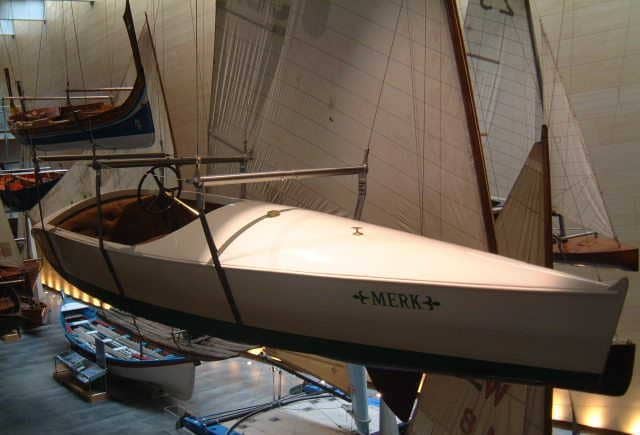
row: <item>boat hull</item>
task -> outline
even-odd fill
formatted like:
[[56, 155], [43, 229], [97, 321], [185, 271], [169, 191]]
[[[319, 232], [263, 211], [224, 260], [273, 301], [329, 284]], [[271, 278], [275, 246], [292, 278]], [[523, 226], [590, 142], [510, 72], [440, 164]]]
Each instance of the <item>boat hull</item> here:
[[630, 271], [639, 271], [639, 257], [638, 248], [631, 247], [600, 235], [584, 235], [553, 243], [553, 251], [554, 261], [560, 263], [592, 265], [597, 266], [614, 267]]
[[[380, 367], [433, 371], [468, 376], [492, 377], [532, 383], [547, 383], [568, 388], [596, 390], [608, 394], [621, 394], [628, 384], [630, 371], [619, 372], [618, 381], [601, 385], [612, 361], [620, 367], [633, 362], [633, 347], [609, 347], [624, 298], [624, 290], [594, 293], [510, 290], [502, 288], [478, 288], [432, 283], [423, 283], [330, 276], [307, 273], [285, 273], [223, 264], [232, 291], [233, 301], [229, 300], [211, 263], [194, 261], [179, 261], [159, 255], [149, 255], [139, 246], [128, 246], [105, 242], [106, 251], [122, 288], [117, 287], [96, 239], [56, 228], [48, 234], [51, 246], [38, 227], [33, 232], [47, 258], [63, 277], [79, 288], [113, 305], [155, 321], [227, 339], [257, 343]], [[240, 317], [235, 319], [231, 305], [235, 305]], [[463, 264], [459, 273], [466, 273]]]
[[[84, 120], [68, 125], [38, 129], [28, 129], [12, 128], [12, 132], [23, 145], [34, 145], [43, 151], [58, 150], [73, 148], [89, 147], [94, 143], [99, 147], [119, 149], [146, 147], [153, 145], [154, 141], [154, 126], [151, 108], [147, 99], [146, 92], [144, 88], [137, 96], [138, 100], [128, 110], [116, 110], [125, 113], [99, 115], [93, 119]], [[130, 106], [128, 101], [123, 107]]]
[[56, 185], [60, 179], [60, 178], [52, 180], [43, 183], [38, 187], [28, 187], [18, 190], [0, 190], [0, 197], [5, 206], [16, 211], [28, 211]]
[[[137, 381], [152, 383], [159, 386], [166, 392], [179, 399], [186, 400], [191, 399], [195, 380], [195, 361], [184, 357], [165, 359], [149, 359], [141, 360], [116, 358], [107, 354], [106, 359], [108, 368], [110, 373], [120, 377]], [[65, 332], [65, 336], [73, 349], [92, 361], [96, 361], [96, 354], [94, 348], [89, 346], [70, 332], [67, 315], [79, 312], [88, 320], [95, 321], [95, 309], [72, 301], [68, 305], [66, 301], [61, 308], [60, 322]]]
[[[186, 361], [179, 363], [153, 362], [146, 361], [142, 363], [138, 363], [108, 358], [107, 362], [109, 373], [119, 377], [136, 381], [150, 383], [160, 386], [162, 390], [176, 398], [183, 400], [188, 400], [192, 397], [195, 380], [195, 363], [192, 361]], [[95, 353], [89, 351], [72, 343], [73, 348], [88, 359], [95, 361]]]

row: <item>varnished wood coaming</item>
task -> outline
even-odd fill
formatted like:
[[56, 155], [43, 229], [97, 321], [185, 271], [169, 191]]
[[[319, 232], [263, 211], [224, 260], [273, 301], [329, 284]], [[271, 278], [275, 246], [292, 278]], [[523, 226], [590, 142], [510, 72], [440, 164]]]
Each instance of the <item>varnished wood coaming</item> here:
[[558, 240], [554, 242], [553, 249], [554, 261], [563, 263], [607, 266], [611, 266], [620, 268], [624, 270], [635, 271], [639, 271], [639, 261], [638, 248], [623, 244], [613, 239], [600, 235], [590, 234], [571, 238], [564, 240]]

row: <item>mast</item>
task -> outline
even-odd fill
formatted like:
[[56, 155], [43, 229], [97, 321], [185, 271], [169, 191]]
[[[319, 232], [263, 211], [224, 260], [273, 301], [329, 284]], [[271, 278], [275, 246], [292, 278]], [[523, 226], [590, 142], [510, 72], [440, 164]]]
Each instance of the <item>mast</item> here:
[[457, 69], [462, 90], [468, 130], [471, 141], [471, 148], [474, 161], [476, 178], [480, 196], [488, 247], [489, 252], [496, 253], [497, 249], [493, 218], [491, 207], [491, 201], [482, 144], [472, 86], [462, 30], [455, 0], [445, 0], [451, 35], [456, 61]]

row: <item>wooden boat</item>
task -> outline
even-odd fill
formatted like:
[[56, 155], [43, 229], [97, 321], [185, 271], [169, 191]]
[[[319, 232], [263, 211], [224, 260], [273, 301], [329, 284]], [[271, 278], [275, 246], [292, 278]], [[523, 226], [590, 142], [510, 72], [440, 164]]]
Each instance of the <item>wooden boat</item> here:
[[33, 234], [50, 263], [69, 282], [108, 303], [155, 321], [228, 339], [317, 354], [371, 366], [426, 370], [455, 374], [504, 378], [621, 395], [630, 382], [634, 345], [611, 345], [627, 288], [627, 279], [611, 284], [592, 281], [507, 258], [371, 224], [304, 209], [254, 201], [208, 196], [206, 222], [219, 248], [220, 269], [214, 268], [201, 223], [187, 201], [178, 201], [163, 214], [146, 214], [144, 208], [151, 195], [139, 202], [135, 191], [117, 191], [103, 196], [104, 252], [97, 237], [95, 199], [88, 199], [55, 213], [34, 227]]
[[195, 361], [167, 350], [156, 345], [139, 340], [123, 329], [113, 326], [98, 315], [98, 310], [66, 296], [61, 309], [60, 320], [65, 332], [65, 336], [75, 350], [92, 360], [96, 360], [95, 339], [99, 338], [104, 341], [107, 365], [110, 373], [124, 378], [156, 384], [162, 387], [164, 391], [178, 398], [186, 400], [192, 396], [195, 374]]
[[594, 233], [589, 234], [555, 238], [553, 246], [553, 255], [554, 261], [562, 263], [617, 267], [624, 270], [635, 271], [639, 270], [638, 248], [623, 244], [616, 240]]
[[3, 203], [12, 210], [21, 211], [25, 211], [29, 210], [60, 181], [66, 170], [49, 170], [40, 172], [40, 185], [38, 187], [33, 170], [7, 173], [0, 173], [0, 197]]
[[7, 268], [0, 268], [0, 332], [4, 333], [11, 330], [21, 328], [34, 328], [42, 325], [47, 322], [49, 310], [45, 303], [35, 300], [31, 295], [31, 290], [35, 279], [39, 271], [39, 267], [34, 271], [28, 271], [16, 269], [8, 271]]
[[[145, 84], [145, 78], [135, 35], [130, 7], [127, 3], [123, 18], [128, 32], [137, 72], [137, 76], [132, 90], [121, 105], [113, 105], [101, 102], [78, 105], [69, 104], [61, 107], [49, 107], [37, 108], [19, 112], [16, 106], [12, 105], [13, 114], [8, 119], [9, 129], [23, 145], [35, 145], [43, 150], [67, 147], [75, 148], [95, 144], [101, 147], [114, 148], [126, 148], [150, 146], [154, 143], [154, 124]], [[6, 84], [10, 88], [10, 83]]]
[[0, 205], [0, 287], [4, 291], [5, 302], [8, 301], [7, 297], [14, 301], [15, 310], [5, 314], [3, 323], [12, 325], [10, 329], [15, 329], [19, 327], [36, 327], [46, 323], [49, 311], [47, 305], [37, 300], [34, 296], [33, 290], [42, 265], [40, 259], [30, 259], [24, 260], [17, 247], [11, 227], [2, 205]]

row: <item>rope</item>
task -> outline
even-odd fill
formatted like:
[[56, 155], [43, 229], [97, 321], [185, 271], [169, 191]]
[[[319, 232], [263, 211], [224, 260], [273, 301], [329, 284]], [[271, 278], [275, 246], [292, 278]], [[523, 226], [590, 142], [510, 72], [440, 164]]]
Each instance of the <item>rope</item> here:
[[62, 0], [61, 4], [62, 22], [64, 49], [65, 72], [66, 82], [68, 88], [70, 83], [69, 74], [69, 65], [67, 49], [66, 25], [66, 20], [64, 6], [65, 4], [65, 0]]
[[[76, 22], [74, 10], [73, 3], [71, 3], [71, 10], [74, 33], [76, 49], [76, 54], [78, 61], [82, 81], [83, 89], [87, 88], [84, 74], [84, 70], [81, 58], [80, 48]], [[85, 91], [84, 95], [87, 96], [87, 94]]]
[[[20, 50], [18, 46], [17, 45], [17, 39], [13, 38], [16, 49], [16, 60], [17, 66], [16, 77], [23, 77], [22, 74], [23, 71], [22, 64], [20, 56]], [[11, 11], [11, 15], [14, 16], [13, 5], [13, 1], [11, 1], [10, 4]], [[7, 38], [2, 38], [5, 39]]]
[[40, 66], [41, 54], [42, 50], [43, 36], [47, 33], [46, 28], [46, 23], [44, 20], [41, 25], [38, 52], [36, 64], [36, 72], [35, 91], [35, 95], [38, 96], [39, 86], [39, 80]]
[[[374, 113], [373, 121], [370, 130], [366, 150], [370, 151], [374, 133], [376, 123], [379, 110], [381, 105], [381, 101], [383, 93], [385, 83], [388, 73], [391, 61], [391, 51], [387, 57], [384, 72], [379, 92], [377, 98], [376, 107]], [[400, 18], [402, 14], [402, 9], [404, 4], [404, 0], [399, 7], [398, 14], [395, 21], [394, 31], [391, 45], [390, 50], [392, 50], [395, 45], [396, 38], [398, 33]]]

